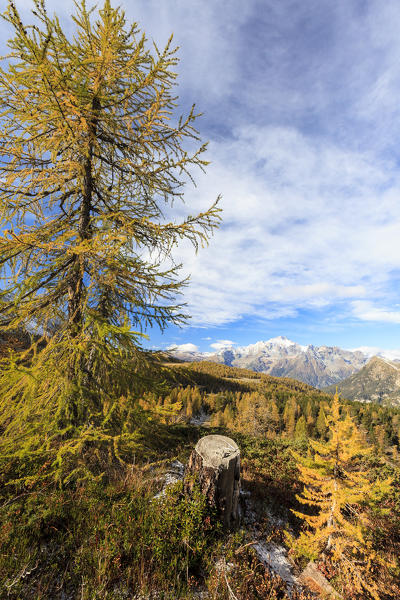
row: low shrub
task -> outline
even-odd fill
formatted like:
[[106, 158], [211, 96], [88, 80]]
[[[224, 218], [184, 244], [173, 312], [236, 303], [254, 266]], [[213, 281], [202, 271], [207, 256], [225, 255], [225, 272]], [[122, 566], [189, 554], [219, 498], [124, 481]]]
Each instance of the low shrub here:
[[176, 598], [201, 577], [202, 568], [219, 532], [207, 508], [205, 499], [196, 487], [190, 498], [184, 495], [181, 482], [169, 487], [163, 497], [154, 498], [159, 477], [150, 477], [136, 470], [118, 484], [88, 483], [73, 490], [50, 489], [49, 486], [28, 491], [6, 501], [0, 509], [1, 526], [0, 535], [0, 596], [12, 599], [77, 598], [89, 600], [129, 597], [139, 591], [164, 590]]

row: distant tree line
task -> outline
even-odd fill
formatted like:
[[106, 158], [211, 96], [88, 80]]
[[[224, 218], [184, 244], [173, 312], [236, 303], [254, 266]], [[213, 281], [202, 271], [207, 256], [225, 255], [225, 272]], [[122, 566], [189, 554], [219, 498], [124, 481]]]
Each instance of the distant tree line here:
[[[174, 388], [165, 394], [158, 395], [154, 393], [145, 394], [140, 402], [142, 407], [154, 411], [167, 423], [188, 420], [202, 412], [209, 414], [211, 425], [254, 436], [265, 436], [269, 438], [281, 436], [303, 442], [309, 438], [326, 440], [328, 433], [327, 417], [332, 401], [332, 396], [303, 383], [287, 378], [280, 378], [210, 362], [204, 362], [174, 369], [178, 379]], [[371, 403], [362, 403], [341, 399], [346, 410], [371, 444], [381, 451], [387, 451], [397, 460], [399, 450], [400, 438], [400, 409]]]

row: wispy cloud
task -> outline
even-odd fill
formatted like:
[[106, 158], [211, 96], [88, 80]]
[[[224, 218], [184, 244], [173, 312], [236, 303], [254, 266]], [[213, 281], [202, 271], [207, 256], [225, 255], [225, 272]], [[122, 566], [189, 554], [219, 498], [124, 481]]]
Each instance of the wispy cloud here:
[[211, 242], [211, 249], [202, 251], [196, 257], [189, 247], [181, 248], [179, 256], [193, 280], [185, 295], [195, 323], [225, 323], [247, 314], [259, 315], [264, 318], [293, 315], [300, 309], [342, 304], [342, 310], [351, 309], [351, 301], [388, 295], [396, 271], [400, 269], [400, 254], [397, 250], [400, 224], [400, 179], [393, 161], [378, 158], [372, 153], [350, 151], [326, 140], [322, 143], [291, 128], [266, 127], [262, 129], [249, 127], [236, 131], [234, 140], [214, 142], [212, 146], [214, 161], [206, 177], [201, 178], [197, 192], [188, 194], [192, 205], [204, 205], [204, 199], [213, 197], [214, 190], [223, 190], [224, 224]]
[[167, 350], [173, 350], [177, 352], [198, 352], [199, 349], [197, 345], [190, 343], [186, 343], [184, 344], [172, 345], [168, 346]]
[[236, 343], [236, 342], [229, 340], [218, 340], [217, 342], [210, 344], [210, 347], [217, 351], [233, 347]]
[[359, 319], [364, 321], [381, 322], [387, 323], [400, 324], [400, 310], [392, 310], [374, 306], [370, 301], [356, 301], [352, 303], [354, 315]]
[[[191, 274], [191, 283], [183, 295], [194, 325], [203, 327], [245, 320], [249, 314], [264, 320], [295, 316], [305, 309], [322, 315], [324, 309], [335, 308], [336, 312], [361, 322], [400, 323], [400, 313], [395, 306], [400, 281], [400, 147], [398, 143], [400, 135], [400, 9], [397, 1], [319, 0], [262, 0], [219, 2], [152, 0], [137, 0], [134, 5], [122, 0], [128, 18], [137, 20], [150, 37], [163, 46], [172, 31], [180, 47], [179, 91], [183, 108], [196, 101], [205, 114], [198, 126], [211, 141], [208, 156], [212, 163], [204, 176], [197, 177], [198, 187], [194, 190], [188, 186], [185, 206], [174, 206], [175, 218], [203, 209], [222, 193], [223, 223], [209, 247], [195, 255], [192, 248], [183, 244], [174, 257], [185, 265], [183, 275]], [[49, 13], [56, 9], [68, 30], [67, 14], [73, 11], [73, 1], [48, 0]], [[6, 24], [0, 22], [0, 36], [7, 38]], [[27, 17], [26, 1], [15, 1]]]
[[370, 357], [375, 356], [379, 356], [389, 360], [397, 361], [400, 360], [400, 349], [394, 349], [388, 350], [375, 346], [363, 346], [359, 347], [350, 349], [351, 352], [359, 351], [366, 355]]

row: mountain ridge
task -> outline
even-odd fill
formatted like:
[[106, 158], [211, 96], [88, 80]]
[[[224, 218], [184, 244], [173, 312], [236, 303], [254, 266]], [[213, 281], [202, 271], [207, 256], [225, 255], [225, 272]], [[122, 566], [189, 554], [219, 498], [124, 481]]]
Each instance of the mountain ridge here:
[[[224, 364], [230, 366], [245, 368], [275, 376], [294, 378], [313, 386], [322, 389], [340, 382], [346, 379], [364, 367], [371, 358], [371, 354], [360, 349], [350, 350], [343, 349], [337, 346], [315, 346], [311, 344], [304, 346], [290, 340], [284, 336], [279, 336], [266, 340], [262, 340], [247, 346], [227, 346], [215, 352], [202, 352], [188, 351], [180, 352], [178, 348], [169, 350], [172, 355], [188, 362], [205, 360]], [[379, 357], [393, 364], [395, 362], [385, 357], [385, 350]], [[394, 351], [386, 351], [389, 356], [394, 356]]]
[[362, 402], [372, 402], [396, 406], [400, 406], [400, 363], [395, 363], [382, 357], [375, 356], [370, 359], [368, 363], [357, 372], [339, 383], [335, 386], [329, 386], [323, 389], [331, 394], [336, 386], [342, 396], [347, 399]]

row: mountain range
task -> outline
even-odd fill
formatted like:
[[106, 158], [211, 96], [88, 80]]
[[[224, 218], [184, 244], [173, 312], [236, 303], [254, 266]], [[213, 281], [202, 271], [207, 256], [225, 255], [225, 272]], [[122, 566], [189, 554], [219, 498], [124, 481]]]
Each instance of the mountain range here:
[[[275, 376], [282, 376], [297, 379], [318, 388], [324, 388], [348, 378], [364, 367], [371, 358], [371, 354], [361, 350], [347, 350], [337, 347], [308, 345], [304, 346], [296, 343], [283, 336], [279, 336], [266, 341], [262, 341], [243, 347], [231, 347], [222, 349], [214, 353], [188, 352], [182, 352], [178, 349], [170, 351], [173, 356], [185, 361], [193, 361], [206, 360], [265, 373]], [[383, 352], [381, 357], [386, 360]]]
[[356, 400], [362, 402], [378, 402], [376, 403], [396, 406], [400, 406], [400, 362], [390, 361], [381, 357], [373, 356], [368, 363], [357, 372], [335, 385], [328, 387], [324, 390], [333, 393], [337, 387], [342, 397], [352, 400]]

